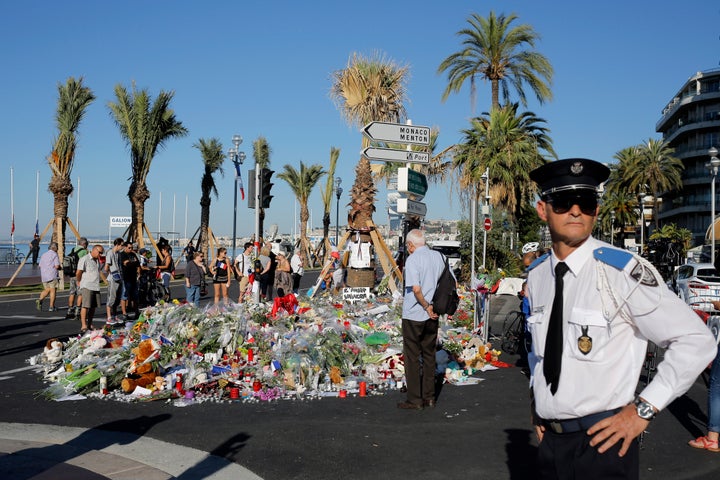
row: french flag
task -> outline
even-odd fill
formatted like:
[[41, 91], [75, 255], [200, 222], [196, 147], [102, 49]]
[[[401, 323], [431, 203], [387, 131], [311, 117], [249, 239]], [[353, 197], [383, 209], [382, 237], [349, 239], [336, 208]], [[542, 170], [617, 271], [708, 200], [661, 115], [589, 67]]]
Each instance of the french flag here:
[[244, 188], [242, 180], [240, 165], [239, 163], [235, 163], [236, 171], [236, 179], [238, 183], [238, 185], [242, 200], [245, 200], [245, 195]]

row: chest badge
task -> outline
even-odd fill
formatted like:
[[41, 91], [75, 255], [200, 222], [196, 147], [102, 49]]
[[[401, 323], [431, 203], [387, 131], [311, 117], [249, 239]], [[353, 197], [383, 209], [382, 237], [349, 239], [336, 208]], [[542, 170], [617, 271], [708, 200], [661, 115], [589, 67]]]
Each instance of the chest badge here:
[[578, 339], [578, 348], [580, 352], [584, 355], [589, 354], [592, 349], [592, 338], [588, 334], [588, 326], [582, 326], [582, 335]]

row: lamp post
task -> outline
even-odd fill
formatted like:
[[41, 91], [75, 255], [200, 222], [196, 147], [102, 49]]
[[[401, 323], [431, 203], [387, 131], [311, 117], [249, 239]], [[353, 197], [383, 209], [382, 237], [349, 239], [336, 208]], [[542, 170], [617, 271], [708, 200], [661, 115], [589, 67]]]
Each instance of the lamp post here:
[[640, 207], [640, 249], [639, 254], [641, 257], [644, 250], [644, 225], [645, 221], [644, 214], [644, 205], [646, 193], [642, 191], [639, 195]]
[[240, 167], [246, 157], [244, 152], [239, 151], [239, 147], [243, 140], [241, 136], [236, 134], [232, 138], [233, 148], [229, 149], [228, 156], [233, 163], [236, 169], [236, 173], [234, 185], [234, 203], [233, 226], [232, 258], [234, 262], [236, 252], [236, 242], [237, 210], [238, 181], [240, 177]]
[[339, 235], [339, 201], [342, 194], [343, 190], [340, 186], [342, 182], [341, 178], [337, 177], [335, 180], [335, 191], [337, 200], [336, 209], [336, 223], [335, 242], [335, 246], [338, 247]]
[[615, 246], [614, 245], [614, 229], [615, 213], [613, 210], [611, 213], [611, 245]]
[[[490, 206], [489, 202], [491, 198], [489, 194], [489, 168], [486, 168], [486, 170], [482, 177], [485, 182], [485, 204], [483, 209], [483, 213], [487, 216], [491, 215], [490, 214]], [[485, 269], [486, 268], [486, 264], [487, 236], [488, 230], [484, 228], [483, 249], [483, 259], [482, 268]]]
[[720, 159], [717, 158], [718, 150], [713, 146], [708, 150], [708, 154], [710, 157], [710, 161], [706, 164], [706, 168], [708, 168], [711, 174], [711, 257], [710, 262], [714, 264], [715, 258], [715, 202], [716, 204], [715, 195], [715, 180], [718, 173], [718, 169], [720, 166]]

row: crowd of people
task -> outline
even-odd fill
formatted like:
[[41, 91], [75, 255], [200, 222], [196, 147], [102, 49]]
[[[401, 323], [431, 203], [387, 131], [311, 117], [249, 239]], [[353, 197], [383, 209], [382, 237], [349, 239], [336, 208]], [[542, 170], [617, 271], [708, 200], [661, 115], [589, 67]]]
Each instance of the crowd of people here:
[[[169, 242], [162, 237], [157, 244], [158, 252], [152, 266], [152, 251], [144, 248], [137, 251], [137, 245], [117, 237], [107, 251], [100, 245], [89, 246], [87, 238], [80, 237], [76, 245], [70, 249], [61, 264], [57, 251], [58, 245], [54, 242], [50, 244], [47, 252], [41, 256], [39, 263], [44, 290], [36, 301], [37, 309], [42, 310], [46, 297], [51, 301], [47, 311], [57, 311], [55, 302], [60, 270], [69, 277], [68, 318], [79, 320], [81, 334], [91, 328], [95, 310], [100, 304], [98, 298], [101, 282], [107, 283], [106, 317], [110, 325], [123, 323], [139, 315], [139, 309], [158, 300], [171, 301], [170, 281], [175, 277], [175, 262]], [[218, 247], [214, 260], [206, 259], [204, 253], [195, 249], [191, 240], [182, 252], [186, 260], [184, 282], [187, 302], [199, 306], [200, 297], [207, 294], [207, 284], [211, 284], [214, 304], [230, 303], [229, 290], [234, 278], [239, 287], [238, 304], [253, 298], [255, 288], [261, 301], [272, 302], [274, 298], [298, 293], [300, 281], [304, 273], [304, 260], [297, 251], [289, 258], [283, 253], [273, 253], [271, 242], [266, 242], [255, 256], [254, 243], [246, 242], [243, 249], [234, 259], [230, 258], [225, 247]], [[153, 296], [153, 291], [163, 291], [159, 299]]]

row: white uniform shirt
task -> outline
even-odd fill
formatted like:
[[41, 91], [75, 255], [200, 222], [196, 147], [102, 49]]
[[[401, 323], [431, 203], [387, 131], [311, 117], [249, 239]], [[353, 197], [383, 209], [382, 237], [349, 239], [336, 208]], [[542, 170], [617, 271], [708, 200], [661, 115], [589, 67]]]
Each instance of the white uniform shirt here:
[[[595, 259], [592, 252], [597, 249], [615, 249], [591, 237], [564, 260], [571, 270], [564, 275], [563, 342], [562, 366], [558, 390], [553, 397], [543, 375], [543, 354], [554, 294], [554, 269], [559, 260], [553, 254], [528, 273], [528, 285], [531, 314], [528, 318], [528, 325], [532, 334], [533, 352], [530, 356], [531, 382], [534, 392], [537, 414], [543, 419], [571, 419], [623, 406], [632, 402], [645, 356], [648, 339], [667, 350], [652, 381], [639, 395], [658, 409], [663, 409], [674, 399], [686, 392], [717, 352], [713, 337], [700, 318], [663, 283], [653, 286], [638, 282], [630, 273], [641, 269], [638, 259], [633, 257], [622, 270]], [[584, 335], [591, 337], [593, 346], [586, 355], [578, 348], [578, 338]], [[618, 310], [611, 300], [613, 294], [624, 313], [613, 315]], [[657, 278], [649, 271], [645, 271], [644, 279]]]

